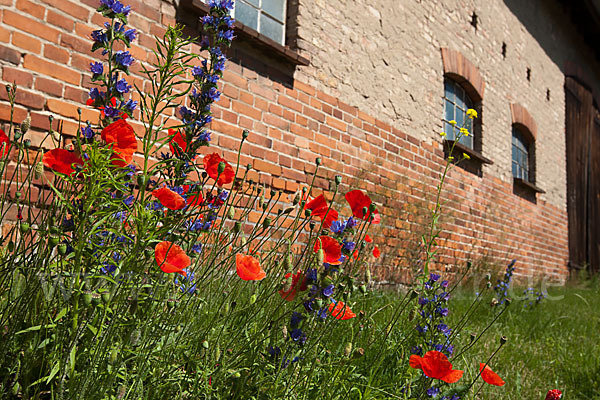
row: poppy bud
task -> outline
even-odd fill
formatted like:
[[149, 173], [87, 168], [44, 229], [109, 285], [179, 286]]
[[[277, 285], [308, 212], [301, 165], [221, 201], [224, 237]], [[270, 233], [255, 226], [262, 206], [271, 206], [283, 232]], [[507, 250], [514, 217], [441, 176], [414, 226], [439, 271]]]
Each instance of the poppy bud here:
[[309, 209], [305, 209], [304, 211], [305, 217], [310, 217], [310, 216], [312, 212], [313, 211]]
[[470, 340], [471, 344], [476, 338], [478, 336], [474, 333], [473, 332], [470, 336]]
[[107, 303], [110, 301], [110, 293], [107, 291], [106, 291], [101, 294], [101, 298], [102, 302], [106, 304]]
[[100, 301], [100, 295], [97, 293], [92, 293], [92, 304], [94, 305], [98, 305]]
[[358, 348], [354, 351], [353, 356], [354, 357], [352, 358], [357, 359], [361, 357], [364, 356], [365, 352], [366, 351], [362, 348]]
[[237, 371], [233, 373], [232, 376], [235, 379], [239, 379], [241, 376], [240, 372], [237, 372]]
[[55, 236], [51, 236], [49, 239], [49, 242], [50, 248], [53, 248], [58, 245], [59, 241], [59, 238]]
[[335, 181], [336, 185], [340, 185], [342, 181], [342, 177], [340, 175], [336, 175], [335, 177]]
[[[0, 160], [0, 171], [3, 171], [4, 170], [5, 162], [4, 160]], [[0, 152], [3, 152], [3, 148], [1, 151], [0, 149]], [[4, 145], [3, 143], [3, 147], [4, 149]]]
[[171, 299], [168, 299], [167, 302], [167, 306], [170, 310], [171, 309], [175, 307], [175, 300]]
[[249, 131], [246, 129], [244, 129], [242, 133], [242, 139], [245, 140], [249, 135]]
[[501, 336], [500, 339], [500, 344], [501, 346], [505, 344], [507, 341], [507, 337], [505, 336]]
[[246, 170], [249, 171], [252, 167], [252, 166], [250, 163], [246, 165]]
[[23, 194], [19, 191], [16, 191], [15, 194], [15, 196], [17, 199], [21, 197], [22, 195]]
[[315, 300], [315, 304], [317, 307], [317, 308], [321, 309], [323, 306], [323, 300], [319, 298]]
[[277, 192], [273, 189], [271, 189], [270, 192], [270, 197], [274, 197], [275, 196]]
[[367, 293], [367, 289], [366, 284], [365, 286], [364, 284], [360, 286], [359, 289], [362, 294], [366, 294]]
[[240, 232], [241, 228], [241, 222], [237, 221], [234, 224], [233, 228], [233, 232], [236, 233]]
[[92, 300], [92, 295], [90, 291], [84, 293], [82, 298], [85, 306], [89, 306], [91, 304]]
[[415, 318], [416, 314], [416, 312], [413, 308], [412, 311], [411, 309], [408, 315], [408, 320], [411, 321]]
[[30, 225], [28, 223], [24, 222], [22, 222], [19, 227], [22, 234], [26, 234], [30, 229]]
[[284, 258], [284, 267], [286, 270], [291, 268], [292, 264], [292, 258], [291, 254], [287, 254]]
[[312, 221], [309, 223], [309, 227], [312, 232], [314, 230], [316, 225], [314, 221]]
[[[40, 179], [44, 173], [44, 165], [42, 161], [40, 161], [36, 163], [34, 170], [34, 175], [35, 179]], [[43, 150], [42, 152], [42, 159], [43, 157]], [[0, 170], [2, 169], [1, 167]]]
[[137, 176], [137, 183], [140, 188], [144, 188], [147, 186], [148, 178], [145, 174], [143, 174]]
[[201, 174], [202, 179], [206, 179], [206, 178], [208, 175], [206, 171], [203, 171]]
[[282, 330], [283, 338], [286, 339], [287, 337], [288, 332], [287, 328], [288, 327], [284, 325]]
[[491, 304], [492, 308], [493, 306], [497, 306], [499, 303], [497, 299], [496, 298], [492, 298], [490, 306]]
[[271, 218], [267, 217], [263, 220], [263, 229], [267, 229], [270, 226], [271, 222]]
[[22, 135], [22, 132], [21, 134], [20, 130], [15, 129], [14, 136], [14, 140], [17, 141], [21, 139]]
[[220, 161], [222, 162], [219, 162], [217, 170], [218, 174], [222, 174], [224, 172], [226, 165], [224, 161]]
[[344, 355], [347, 357], [349, 357], [352, 352], [352, 348], [353, 346], [351, 342], [348, 342], [344, 348]]
[[325, 255], [323, 249], [319, 249], [317, 252], [317, 262], [319, 265], [323, 264]]
[[293, 203], [294, 207], [296, 205], [300, 202], [300, 194], [298, 193], [296, 193], [293, 199]]
[[491, 288], [491, 282], [487, 282], [486, 285], [486, 286], [488, 289]]
[[228, 210], [228, 216], [231, 220], [232, 219], [235, 217], [235, 209], [232, 207], [231, 206]]
[[368, 212], [368, 208], [367, 207], [363, 207], [362, 210], [363, 217], [364, 216], [366, 216]]
[[207, 340], [204, 340], [202, 343], [202, 347], [205, 349], [208, 349], [209, 348], [209, 344]]
[[261, 195], [258, 200], [258, 204], [259, 208], [262, 208], [265, 203], [264, 202], [264, 196]]
[[111, 351], [109, 360], [110, 364], [115, 364], [116, 360], [117, 362], [118, 352], [116, 348], [115, 349], [114, 347]]
[[371, 273], [370, 268], [367, 267], [365, 274], [366, 285], [367, 283], [368, 285], [371, 281]]
[[294, 209], [294, 207], [290, 207], [292, 206], [288, 207], [284, 209], [283, 209], [282, 213], [285, 214], [290, 214]]
[[24, 135], [28, 131], [31, 125], [31, 119], [28, 115], [21, 123], [20, 126], [21, 131]]
[[24, 147], [27, 149], [29, 149], [31, 146], [31, 140], [29, 139], [25, 139], [23, 143]]
[[485, 275], [485, 279], [489, 281], [491, 279], [491, 275], [492, 274], [488, 273]]
[[320, 166], [322, 162], [321, 158], [319, 157], [317, 158], [316, 158], [315, 162], [317, 166]]
[[218, 361], [219, 361], [221, 355], [221, 351], [219, 345], [217, 344], [215, 351], [215, 360]]
[[224, 313], [227, 314], [229, 313], [230, 309], [230, 305], [229, 303], [225, 303], [224, 308]]
[[63, 243], [58, 246], [58, 253], [63, 256], [66, 255], [67, 251], [67, 245]]
[[417, 297], [418, 297], [418, 292], [416, 290], [412, 290], [410, 295], [411, 297], [411, 299], [413, 299]]
[[15, 382], [12, 387], [11, 390], [13, 395], [16, 396], [18, 395], [20, 390], [20, 386], [19, 382]]
[[265, 212], [266, 211], [268, 207], [268, 203], [264, 203], [262, 204], [262, 208]]
[[506, 299], [505, 300], [505, 306], [509, 306], [512, 302], [512, 299], [508, 298]]
[[255, 303], [257, 298], [256, 294], [253, 294], [250, 298], [250, 305], [254, 304]]

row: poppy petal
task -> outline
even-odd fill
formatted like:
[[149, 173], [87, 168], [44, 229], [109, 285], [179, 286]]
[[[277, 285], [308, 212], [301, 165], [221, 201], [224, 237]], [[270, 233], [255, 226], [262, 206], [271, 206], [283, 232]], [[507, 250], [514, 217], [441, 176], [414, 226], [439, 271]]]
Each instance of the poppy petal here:
[[[180, 130], [168, 129], [168, 133], [171, 138], [169, 142], [170, 152], [175, 155], [180, 155], [181, 151], [186, 152], [187, 144], [185, 138], [182, 134]], [[174, 145], [175, 142], [181, 150], [177, 149]]]
[[480, 370], [482, 379], [487, 383], [491, 385], [498, 386], [503, 386], [505, 383], [489, 366], [484, 363], [480, 363]]
[[102, 130], [101, 135], [102, 138], [107, 144], [112, 145], [114, 155], [113, 160], [113, 164], [118, 166], [123, 167], [131, 163], [133, 159], [133, 155], [137, 150], [137, 139], [133, 129], [125, 120], [119, 119], [106, 127]]
[[0, 129], [0, 157], [2, 157], [6, 156], [9, 152], [11, 147], [9, 138], [8, 137], [2, 129]]
[[328, 207], [327, 203], [323, 194], [322, 194], [308, 202], [306, 204], [304, 208], [305, 209], [311, 210], [311, 215], [315, 215], [315, 211], [320, 210], [324, 208], [328, 208]]
[[461, 379], [464, 373], [464, 371], [460, 370], [453, 370], [450, 372], [439, 379], [447, 383], [455, 383]]
[[445, 354], [437, 351], [428, 351], [422, 358], [414, 355], [409, 358], [409, 363], [412, 368], [422, 369], [424, 374], [428, 377], [441, 380], [448, 383], [454, 383], [461, 379], [464, 373], [462, 370], [453, 370], [452, 365]]
[[249, 255], [236, 254], [236, 271], [239, 277], [243, 280], [247, 281], [254, 280], [252, 281], [260, 280], [264, 279], [267, 275], [260, 265], [258, 260]]
[[43, 158], [43, 162], [44, 166], [57, 172], [67, 175], [71, 175], [74, 171], [72, 164], [83, 165], [83, 160], [77, 155], [64, 149], [57, 148], [50, 151], [44, 154]]
[[369, 243], [373, 241], [371, 237], [367, 234], [365, 237], [365, 242]]
[[329, 304], [328, 310], [332, 316], [339, 320], [348, 320], [356, 317], [356, 314], [348, 307], [341, 300], [336, 303], [333, 302]]
[[378, 247], [376, 247], [378, 246], [374, 247], [373, 251], [373, 255], [375, 258], [379, 258], [381, 253]]
[[[216, 153], [212, 153], [205, 156], [203, 160], [204, 169], [211, 178], [217, 181], [217, 186], [222, 186], [233, 182], [235, 172], [229, 163], [228, 163], [221, 157]], [[225, 166], [224, 171], [219, 175], [218, 169], [219, 165], [222, 161]]]
[[163, 272], [168, 273], [176, 272], [186, 276], [187, 274], [185, 270], [191, 263], [189, 258], [179, 246], [168, 241], [163, 241], [155, 246], [155, 260]]
[[409, 364], [411, 368], [418, 369], [422, 369], [422, 362], [423, 358], [421, 356], [415, 355], [411, 355], [409, 359]]
[[180, 210], [186, 206], [186, 201], [177, 193], [165, 187], [154, 190], [151, 194], [158, 199], [163, 206], [169, 209], [174, 210]]
[[314, 251], [317, 252], [322, 247], [325, 254], [324, 262], [328, 263], [333, 264], [337, 263], [341, 256], [341, 246], [338, 241], [328, 236], [320, 236], [318, 240], [316, 240], [314, 247]]

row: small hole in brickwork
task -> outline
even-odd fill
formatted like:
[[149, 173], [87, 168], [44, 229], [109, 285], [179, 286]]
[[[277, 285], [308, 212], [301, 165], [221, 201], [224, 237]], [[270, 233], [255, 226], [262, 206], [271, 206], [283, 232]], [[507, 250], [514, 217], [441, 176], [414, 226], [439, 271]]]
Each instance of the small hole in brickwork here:
[[547, 89], [546, 93], [546, 97], [547, 101], [550, 101], [551, 97], [551, 94], [550, 89]]
[[531, 81], [531, 68], [527, 68], [527, 70], [526, 77], [528, 81]]
[[478, 28], [478, 15], [474, 12], [473, 11], [471, 18], [471, 22], [470, 22], [472, 26], [476, 29]]
[[505, 42], [503, 42], [502, 45], [502, 54], [503, 58], [506, 58], [507, 50], [507, 46]]

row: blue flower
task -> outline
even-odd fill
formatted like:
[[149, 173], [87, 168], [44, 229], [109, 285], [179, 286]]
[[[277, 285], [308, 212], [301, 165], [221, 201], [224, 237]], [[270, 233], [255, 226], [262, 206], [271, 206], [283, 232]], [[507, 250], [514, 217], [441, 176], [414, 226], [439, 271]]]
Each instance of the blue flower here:
[[188, 274], [184, 277], [180, 277], [178, 274], [175, 278], [175, 283], [180, 285], [180, 289], [183, 293], [187, 293], [192, 294], [196, 291], [196, 283], [194, 283], [194, 271], [190, 272], [187, 268], [183, 270]]
[[120, 115], [120, 111], [116, 108], [115, 108], [108, 106], [104, 108], [104, 113], [107, 118], [115, 118], [119, 116]]
[[114, 61], [120, 66], [125, 68], [131, 66], [135, 60], [128, 51], [117, 51], [114, 55]]
[[317, 269], [315, 268], [308, 268], [305, 275], [308, 283], [317, 281]]
[[335, 287], [335, 285], [331, 284], [322, 289], [322, 292], [323, 296], [328, 297], [329, 297], [333, 294]]
[[344, 231], [346, 227], [346, 223], [342, 222], [344, 221], [335, 220], [337, 221], [333, 221], [330, 228], [332, 232], [336, 234], [340, 234]]
[[306, 342], [307, 336], [303, 333], [301, 329], [297, 328], [291, 331], [290, 336], [294, 342], [296, 342], [302, 345]]
[[423, 333], [427, 332], [428, 328], [427, 326], [422, 326], [418, 325], [417, 324], [416, 329], [419, 333]]
[[104, 44], [108, 43], [108, 38], [106, 32], [102, 30], [96, 30], [92, 31], [91, 36], [94, 41], [99, 44]]
[[124, 36], [128, 39], [127, 40], [131, 42], [131, 41], [135, 40], [137, 33], [135, 29], [129, 29], [124, 32]]
[[358, 223], [357, 220], [352, 217], [351, 217], [347, 220], [346, 227], [348, 229], [354, 228], [357, 224]]
[[82, 135], [83, 136], [87, 139], [91, 139], [94, 135], [95, 133], [92, 128], [90, 124], [88, 124], [84, 127], [80, 128], [80, 131]]
[[130, 112], [130, 113], [134, 111], [136, 108], [138, 104], [138, 102], [131, 99], [128, 100], [128, 101], [123, 104], [124, 108]]
[[281, 354], [281, 350], [279, 347], [275, 346], [276, 347], [270, 346], [269, 347], [267, 350], [267, 351], [271, 357], [276, 358], [280, 356]]
[[89, 95], [92, 100], [95, 101], [101, 97], [104, 94], [97, 89], [99, 88], [93, 88], [89, 90]]
[[417, 355], [422, 355], [423, 351], [421, 347], [419, 346], [415, 346], [411, 348], [411, 353]]
[[131, 87], [125, 79], [120, 79], [122, 80], [117, 81], [115, 85], [115, 89], [118, 90], [116, 91], [122, 94], [128, 93], [131, 88]]
[[440, 278], [441, 276], [437, 274], [433, 273], [431, 273], [430, 276], [430, 280], [434, 282], [437, 282]]
[[291, 316], [290, 323], [290, 327], [293, 329], [297, 328], [299, 324], [302, 320], [303, 319], [303, 315], [297, 312], [293, 312]]
[[439, 388], [435, 387], [430, 387], [426, 392], [428, 396], [434, 398], [438, 395], [439, 391]]
[[99, 62], [94, 62], [90, 63], [90, 71], [95, 75], [99, 75], [103, 74], [103, 64]]
[[202, 244], [196, 244], [192, 246], [191, 250], [196, 253], [200, 253], [202, 249]]

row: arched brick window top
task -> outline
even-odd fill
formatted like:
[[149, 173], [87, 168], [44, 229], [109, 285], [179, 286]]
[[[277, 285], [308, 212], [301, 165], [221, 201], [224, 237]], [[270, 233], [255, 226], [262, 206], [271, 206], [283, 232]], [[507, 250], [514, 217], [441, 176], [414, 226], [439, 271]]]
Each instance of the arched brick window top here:
[[535, 142], [537, 137], [537, 126], [535, 121], [526, 108], [519, 104], [515, 103], [510, 105], [512, 117], [512, 124], [520, 127], [525, 129], [520, 129], [521, 131], [525, 131], [532, 137], [528, 139]]
[[485, 87], [485, 83], [477, 67], [466, 58], [460, 52], [446, 48], [442, 48], [441, 51], [444, 71], [444, 75], [450, 78], [463, 86], [473, 101], [478, 102], [482, 101]]

